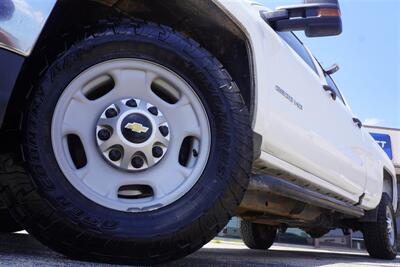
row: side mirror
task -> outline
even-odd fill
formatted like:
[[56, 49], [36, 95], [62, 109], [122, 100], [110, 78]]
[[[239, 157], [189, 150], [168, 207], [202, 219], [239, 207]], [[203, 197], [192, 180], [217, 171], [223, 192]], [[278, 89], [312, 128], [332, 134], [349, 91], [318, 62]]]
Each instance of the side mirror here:
[[279, 7], [274, 11], [271, 12], [267, 11], [261, 11], [262, 18], [275, 30], [279, 32], [290, 31], [305, 31], [306, 37], [317, 37], [338, 35], [342, 33], [342, 24], [340, 7], [338, 1], [339, 0], [305, 0], [305, 4], [289, 6]]
[[340, 70], [340, 69], [339, 65], [335, 64], [333, 65], [327, 69], [325, 69], [325, 71], [328, 75], [332, 75]]

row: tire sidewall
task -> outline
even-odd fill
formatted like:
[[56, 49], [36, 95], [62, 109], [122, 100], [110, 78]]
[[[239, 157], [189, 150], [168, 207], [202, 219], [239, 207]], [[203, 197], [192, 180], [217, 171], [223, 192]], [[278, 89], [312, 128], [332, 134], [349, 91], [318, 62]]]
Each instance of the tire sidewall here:
[[[232, 104], [224, 95], [220, 88], [227, 85], [230, 81], [222, 79], [223, 75], [220, 70], [210, 73], [206, 70], [214, 63], [205, 58], [198, 58], [194, 55], [184, 51], [184, 43], [177, 42], [173, 45], [160, 44], [156, 40], [146, 39], [142, 40], [126, 35], [118, 35], [110, 37], [106, 36], [84, 42], [71, 48], [48, 69], [38, 88], [27, 113], [24, 154], [29, 164], [29, 171], [41, 194], [57, 212], [59, 216], [68, 221], [79, 231], [94, 230], [93, 236], [110, 236], [145, 242], [151, 238], [153, 243], [155, 238], [165, 239], [166, 235], [173, 235], [179, 231], [190, 230], [196, 220], [208, 213], [227, 189], [233, 172], [237, 171], [235, 155], [230, 148], [242, 145], [235, 126], [235, 114], [231, 113]], [[146, 60], [162, 65], [175, 72], [192, 86], [203, 103], [209, 118], [212, 138], [210, 155], [206, 168], [196, 184], [185, 196], [168, 206], [155, 211], [143, 213], [129, 213], [112, 210], [101, 206], [91, 201], [78, 192], [67, 180], [58, 166], [51, 143], [43, 140], [51, 140], [51, 123], [54, 110], [63, 91], [74, 78], [87, 69], [99, 63], [118, 58], [132, 58]], [[228, 211], [234, 207], [227, 207]]]
[[[391, 214], [393, 223], [394, 239], [394, 244], [392, 245], [390, 245], [390, 239], [387, 232], [385, 232], [385, 236], [384, 237], [390, 249], [392, 254], [396, 255], [397, 253], [397, 241], [398, 243], [397, 236], [397, 229], [396, 216], [393, 207], [392, 203], [392, 199], [385, 193], [383, 197], [384, 199], [385, 197], [384, 203], [386, 204], [381, 206], [383, 206], [382, 209], [384, 208], [386, 212], [386, 210], [387, 206], [390, 210]], [[385, 223], [386, 228], [387, 227], [387, 223]]]
[[[376, 258], [383, 259], [392, 259], [396, 258], [397, 252], [397, 228], [396, 219], [393, 208], [392, 204], [392, 200], [387, 193], [383, 193], [380, 204], [377, 208], [377, 222], [367, 222], [362, 226], [366, 248], [371, 256]], [[394, 232], [395, 241], [393, 245], [390, 244], [390, 239], [387, 230], [387, 222], [386, 211], [388, 207], [392, 215], [393, 220]]]

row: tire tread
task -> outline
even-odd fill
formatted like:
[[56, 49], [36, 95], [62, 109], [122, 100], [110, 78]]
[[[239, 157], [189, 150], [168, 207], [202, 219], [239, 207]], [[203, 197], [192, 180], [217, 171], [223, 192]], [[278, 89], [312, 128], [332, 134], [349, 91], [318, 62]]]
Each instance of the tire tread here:
[[[388, 205], [392, 211], [392, 214], [394, 214], [390, 198], [385, 192], [382, 196], [381, 202], [378, 207], [377, 222], [371, 223], [365, 223], [363, 226], [363, 232], [365, 244], [368, 252], [372, 257], [382, 259], [394, 259], [397, 254], [396, 248], [396, 244], [392, 247], [389, 242], [386, 230], [386, 209]], [[395, 226], [395, 239], [397, 235], [396, 223]], [[395, 217], [392, 218], [395, 220]]]

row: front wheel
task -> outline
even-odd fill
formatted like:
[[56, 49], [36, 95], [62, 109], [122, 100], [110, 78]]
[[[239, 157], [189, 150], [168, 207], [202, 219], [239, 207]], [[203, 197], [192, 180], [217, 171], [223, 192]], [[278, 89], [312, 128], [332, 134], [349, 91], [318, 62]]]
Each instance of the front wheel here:
[[382, 196], [381, 202], [378, 207], [377, 221], [372, 223], [365, 223], [363, 226], [363, 232], [365, 243], [367, 250], [371, 257], [383, 259], [395, 259], [397, 254], [397, 233], [396, 218], [393, 209], [391, 199], [385, 192]]
[[5, 195], [13, 205], [13, 213], [30, 233], [51, 248], [74, 258], [118, 263], [153, 264], [177, 259], [197, 250], [214, 237], [226, 224], [241, 201], [248, 182], [252, 157], [252, 134], [249, 115], [240, 92], [220, 63], [195, 42], [167, 27], [135, 21], [130, 23], [108, 23], [85, 28], [84, 39], [73, 44], [50, 64], [36, 85], [32, 99], [26, 111], [23, 157], [28, 163], [28, 175], [4, 181], [8, 190]]

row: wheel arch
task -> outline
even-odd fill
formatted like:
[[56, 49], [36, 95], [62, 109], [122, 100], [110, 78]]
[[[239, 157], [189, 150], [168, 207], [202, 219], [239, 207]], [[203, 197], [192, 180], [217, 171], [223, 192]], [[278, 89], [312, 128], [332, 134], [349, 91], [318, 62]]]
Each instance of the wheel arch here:
[[167, 25], [197, 41], [222, 63], [237, 84], [240, 90], [252, 117], [254, 113], [255, 84], [253, 72], [253, 64], [251, 48], [246, 35], [242, 29], [219, 7], [212, 1], [206, 1], [188, 0], [184, 1], [176, 0], [169, 1], [145, 0], [90, 0], [110, 7], [125, 15]]
[[382, 192], [384, 192], [388, 194], [391, 197], [392, 201], [393, 207], [396, 213], [398, 201], [397, 196], [398, 195], [397, 188], [397, 181], [396, 176], [393, 175], [388, 169], [389, 168], [384, 167], [383, 170], [383, 187]]
[[16, 116], [17, 112], [16, 107], [22, 106], [29, 92], [31, 75], [38, 76], [38, 70], [47, 68], [49, 62], [43, 59], [43, 54], [52, 55], [55, 46], [62, 47], [73, 38], [77, 37], [72, 33], [79, 32], [82, 25], [89, 25], [105, 19], [116, 18], [132, 17], [166, 25], [171, 27], [195, 40], [218, 59], [224, 66], [237, 84], [254, 121], [255, 86], [252, 63], [251, 49], [245, 34], [235, 22], [211, 1], [201, 1], [191, 0], [183, 1], [173, 0], [169, 1], [143, 0], [87, 0], [83, 1], [58, 1], [31, 55], [24, 64], [14, 91], [9, 101], [10, 106], [7, 110], [3, 128], [18, 128]]

